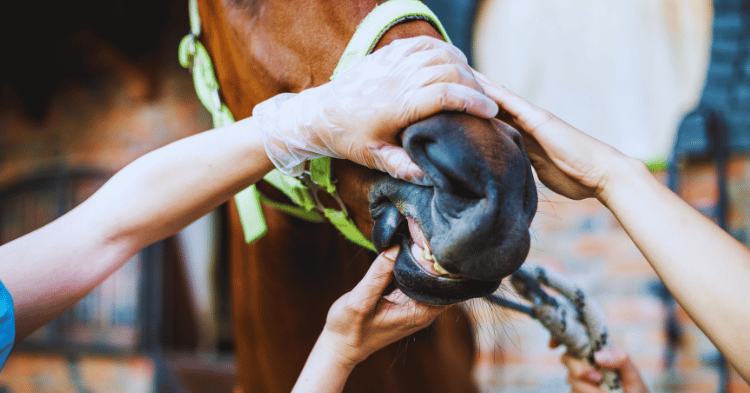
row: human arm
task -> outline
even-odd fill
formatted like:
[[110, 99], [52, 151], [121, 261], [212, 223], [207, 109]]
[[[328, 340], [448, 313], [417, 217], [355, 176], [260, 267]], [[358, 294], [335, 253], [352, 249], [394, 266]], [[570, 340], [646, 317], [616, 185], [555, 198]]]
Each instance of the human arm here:
[[168, 236], [210, 211], [247, 185], [252, 184], [273, 167], [266, 155], [260, 137], [251, 131], [251, 122], [243, 121], [225, 128], [208, 131], [176, 142], [139, 158], [119, 172], [91, 197], [62, 217], [42, 228], [0, 247], [0, 278], [13, 296], [16, 319], [16, 342], [54, 318], [90, 291], [143, 247]]
[[381, 295], [393, 276], [393, 266], [399, 247], [395, 246], [382, 254], [375, 260], [361, 282], [351, 291], [339, 298], [330, 309], [325, 326], [314, 347], [293, 389], [293, 393], [313, 392], [320, 393], [334, 393], [341, 392], [349, 375], [355, 366], [374, 352], [406, 336], [429, 326], [438, 315], [449, 307], [443, 306], [431, 306], [418, 303], [397, 290], [385, 298]]
[[529, 103], [508, 90], [476, 73], [486, 92], [501, 108], [499, 118], [521, 130], [530, 160], [542, 182], [552, 190], [573, 199], [595, 197], [611, 211], [679, 303], [746, 381], [750, 381], [750, 337], [745, 333], [750, 323], [749, 295], [747, 289], [750, 285], [750, 251], [707, 218], [691, 207], [652, 176], [644, 164], [581, 132], [548, 112]]
[[[623, 393], [649, 393], [649, 390], [643, 381], [637, 368], [622, 349], [608, 348], [595, 353], [594, 358], [596, 365], [601, 368], [614, 370], [618, 371], [621, 379], [621, 385]], [[562, 355], [561, 360], [568, 370], [567, 382], [571, 387], [571, 393], [607, 393], [599, 385], [602, 379], [602, 373], [586, 361], [574, 357], [566, 353]]]
[[253, 116], [262, 124], [271, 123], [270, 127], [264, 127], [264, 141], [274, 164], [285, 174], [299, 176], [307, 159], [321, 156], [344, 157], [365, 166], [387, 172], [394, 177], [423, 185], [430, 181], [399, 145], [398, 135], [401, 130], [421, 119], [443, 110], [462, 111], [481, 117], [492, 118], [497, 114], [497, 105], [483, 94], [469, 67], [465, 56], [455, 47], [443, 41], [428, 37], [416, 37], [397, 40], [368, 56], [331, 82], [318, 88], [306, 90], [298, 94], [282, 94], [254, 107]]
[[[283, 144], [302, 141], [318, 147], [312, 154], [331, 155], [378, 167], [373, 157], [381, 157], [381, 168], [404, 175], [415, 172], [413, 163], [404, 161], [404, 151], [392, 144], [405, 121], [414, 121], [443, 110], [460, 110], [492, 117], [497, 110], [496, 104], [478, 92], [479, 87], [462, 59], [453, 54], [453, 48], [430, 41], [404, 41], [387, 51], [378, 51], [343, 74], [339, 82], [326, 84], [296, 95], [285, 95], [280, 111], [265, 112], [259, 104], [258, 116], [178, 141], [138, 159], [119, 172], [88, 200], [51, 224], [0, 247], [0, 277], [13, 297], [16, 317], [17, 341], [60, 314], [101, 282], [143, 247], [169, 236], [230, 198], [234, 194], [257, 181], [273, 167], [271, 159], [278, 162], [279, 152], [267, 150], [267, 142]], [[337, 128], [326, 140], [321, 124]], [[297, 133], [313, 123], [315, 133]], [[363, 94], [358, 89], [371, 89], [375, 86], [376, 95]], [[313, 157], [299, 151], [296, 158], [305, 160]], [[464, 70], [446, 74], [452, 68]], [[278, 97], [268, 101], [278, 103]], [[367, 127], [360, 126], [365, 119]]]

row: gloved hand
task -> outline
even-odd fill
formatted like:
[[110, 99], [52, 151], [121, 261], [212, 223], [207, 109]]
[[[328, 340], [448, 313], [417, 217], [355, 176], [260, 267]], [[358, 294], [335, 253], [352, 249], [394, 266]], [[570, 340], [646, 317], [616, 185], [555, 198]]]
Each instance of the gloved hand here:
[[426, 176], [398, 144], [398, 133], [412, 123], [441, 111], [463, 111], [486, 118], [493, 118], [498, 112], [497, 104], [483, 94], [482, 89], [476, 81], [464, 55], [452, 45], [430, 37], [418, 37], [395, 41], [360, 61], [333, 81], [297, 94], [287, 93], [276, 96], [256, 106], [252, 114], [262, 130], [265, 147], [270, 159], [284, 174], [297, 176], [303, 172], [304, 161], [323, 156], [345, 158], [365, 166], [387, 172], [392, 176], [419, 184], [426, 183]]

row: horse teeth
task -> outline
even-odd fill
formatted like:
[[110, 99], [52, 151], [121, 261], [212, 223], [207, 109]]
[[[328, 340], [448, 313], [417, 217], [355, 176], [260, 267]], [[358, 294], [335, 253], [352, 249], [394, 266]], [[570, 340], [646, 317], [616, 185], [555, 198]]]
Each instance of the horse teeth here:
[[422, 256], [426, 261], [431, 262], [435, 262], [435, 260], [433, 255], [427, 248], [423, 248], [425, 249], [422, 249]]
[[422, 249], [422, 256], [426, 261], [434, 263], [433, 264], [433, 269], [440, 274], [445, 275], [451, 274], [443, 268], [436, 260], [433, 255], [429, 250], [425, 248], [426, 249]]
[[441, 274], [451, 274], [436, 262], [438, 261], [434, 261], [433, 263], [433, 267], [435, 270], [436, 271]]

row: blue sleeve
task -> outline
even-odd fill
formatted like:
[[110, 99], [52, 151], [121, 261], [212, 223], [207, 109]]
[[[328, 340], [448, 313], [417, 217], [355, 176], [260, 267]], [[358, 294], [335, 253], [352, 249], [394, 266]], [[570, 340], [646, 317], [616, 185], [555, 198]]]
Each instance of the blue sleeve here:
[[3, 368], [14, 344], [15, 338], [15, 318], [13, 306], [13, 301], [11, 295], [1, 281], [0, 283], [0, 370]]

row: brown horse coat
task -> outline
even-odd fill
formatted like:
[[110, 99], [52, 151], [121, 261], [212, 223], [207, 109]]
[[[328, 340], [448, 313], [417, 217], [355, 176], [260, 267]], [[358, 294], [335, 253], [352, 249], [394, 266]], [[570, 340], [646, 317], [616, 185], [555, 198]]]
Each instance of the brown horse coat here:
[[[372, 254], [348, 242], [331, 225], [309, 223], [292, 217], [267, 206], [263, 208], [269, 227], [268, 234], [253, 245], [245, 244], [235, 205], [230, 204], [230, 250], [234, 323], [239, 386], [246, 392], [290, 392], [323, 326], [330, 305], [363, 277], [373, 258]], [[312, 0], [297, 1], [205, 0], [198, 4], [203, 23], [203, 41], [213, 58], [223, 98], [238, 120], [250, 116], [254, 105], [282, 92], [295, 92], [327, 82], [357, 25], [379, 1], [365, 0], [338, 1]], [[347, 383], [346, 392], [475, 392], [471, 373], [474, 351], [471, 327], [465, 314], [456, 308], [445, 313], [429, 328], [381, 350], [356, 367]], [[367, 208], [367, 189], [358, 186], [369, 172], [345, 161], [335, 161], [334, 171], [341, 184], [340, 191], [359, 227], [369, 231], [373, 223]], [[423, 35], [440, 38], [430, 23], [413, 21], [394, 26], [377, 45], [381, 47], [395, 39]], [[283, 196], [266, 184], [258, 184], [261, 191], [275, 199], [284, 200]]]

